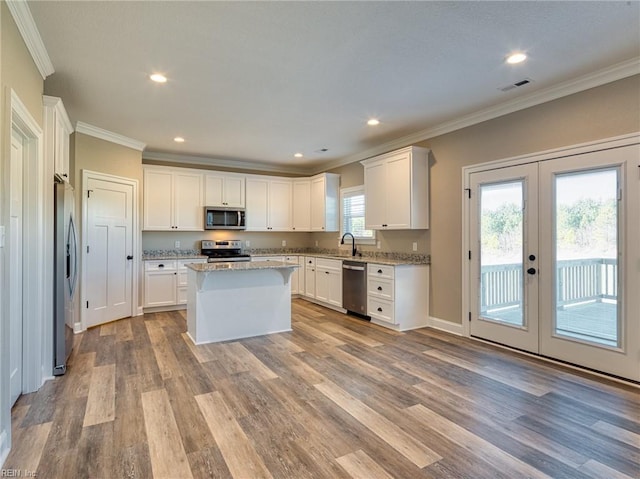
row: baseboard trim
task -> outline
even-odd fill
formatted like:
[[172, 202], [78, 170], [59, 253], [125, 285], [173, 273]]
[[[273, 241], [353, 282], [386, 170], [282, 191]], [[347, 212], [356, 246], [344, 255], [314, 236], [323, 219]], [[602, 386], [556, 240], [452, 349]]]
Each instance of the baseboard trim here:
[[460, 324], [430, 316], [428, 322], [428, 327], [446, 332], [460, 336], [463, 336], [464, 333], [462, 325]]
[[137, 309], [137, 314], [135, 315], [140, 316], [144, 314], [144, 308], [141, 306], [140, 305]]
[[83, 332], [82, 323], [80, 322], [75, 322], [74, 325], [74, 329], [73, 327], [74, 334], [79, 334], [79, 333]]

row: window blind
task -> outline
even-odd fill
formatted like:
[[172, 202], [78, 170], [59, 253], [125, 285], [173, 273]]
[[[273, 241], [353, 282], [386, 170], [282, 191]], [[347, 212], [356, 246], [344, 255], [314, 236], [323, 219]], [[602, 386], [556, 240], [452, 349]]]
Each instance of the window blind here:
[[351, 232], [356, 239], [374, 239], [374, 231], [365, 229], [365, 198], [363, 189], [355, 191], [343, 192], [342, 197], [342, 233]]

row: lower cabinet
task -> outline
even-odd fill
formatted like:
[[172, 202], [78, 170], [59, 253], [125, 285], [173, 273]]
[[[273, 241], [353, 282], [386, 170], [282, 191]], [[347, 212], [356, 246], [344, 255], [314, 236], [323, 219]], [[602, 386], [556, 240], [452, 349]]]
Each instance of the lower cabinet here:
[[429, 296], [429, 265], [405, 265], [393, 266], [368, 263], [367, 268], [367, 312], [373, 323], [400, 331], [424, 327], [428, 326]]
[[342, 308], [342, 261], [323, 258], [316, 258], [316, 262], [315, 299], [337, 307]]
[[144, 302], [143, 306], [147, 308], [176, 306], [186, 304], [187, 290], [187, 270], [186, 265], [190, 263], [206, 263], [206, 259], [196, 258], [194, 259], [166, 260], [148, 260], [144, 262]]
[[315, 299], [316, 295], [316, 266], [315, 268], [316, 258], [312, 257], [305, 256], [304, 259], [305, 268], [304, 289], [304, 296]]

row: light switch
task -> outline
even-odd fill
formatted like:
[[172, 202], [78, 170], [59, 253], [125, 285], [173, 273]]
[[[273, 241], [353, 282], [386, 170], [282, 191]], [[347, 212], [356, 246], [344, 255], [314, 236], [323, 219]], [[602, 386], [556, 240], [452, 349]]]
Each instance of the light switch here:
[[318, 247], [318, 243], [319, 244], [317, 240], [315, 242], [315, 246]]
[[286, 240], [282, 240], [282, 246], [285, 247], [286, 247], [287, 244]]
[[250, 240], [246, 240], [245, 243], [245, 244], [248, 249], [251, 245], [251, 244]]
[[417, 251], [418, 249], [418, 244], [417, 242], [413, 242], [413, 251]]

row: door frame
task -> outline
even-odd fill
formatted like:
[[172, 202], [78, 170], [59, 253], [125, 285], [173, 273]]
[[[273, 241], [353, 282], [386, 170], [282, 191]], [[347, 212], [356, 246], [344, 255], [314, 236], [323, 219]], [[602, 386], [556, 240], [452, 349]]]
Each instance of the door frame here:
[[462, 179], [463, 189], [461, 193], [462, 203], [462, 248], [461, 252], [462, 264], [462, 309], [461, 320], [463, 332], [463, 336], [473, 339], [470, 335], [470, 320], [471, 302], [470, 298], [471, 286], [471, 260], [468, 259], [471, 248], [470, 239], [470, 196], [471, 192], [470, 185], [470, 177], [472, 173], [541, 161], [555, 159], [636, 144], [640, 144], [640, 132], [633, 133], [554, 149], [467, 166], [462, 168]]
[[[28, 288], [29, 301], [23, 301], [23, 393], [37, 391], [46, 379], [51, 377], [51, 368], [45, 369], [53, 360], [47, 361], [53, 346], [52, 311], [45, 302], [45, 293], [53, 265], [46, 265], [47, 249], [53, 247], [52, 242], [45, 239], [46, 225], [45, 208], [54, 198], [46, 198], [47, 186], [44, 161], [42, 129], [13, 89], [8, 89], [4, 92], [8, 109], [7, 128], [2, 130], [3, 140], [7, 140], [15, 130], [23, 139], [23, 170], [23, 193], [25, 200], [23, 207], [23, 237], [24, 259], [23, 279]], [[9, 403], [9, 330], [8, 311], [10, 290], [3, 286], [11, 283], [11, 274], [5, 260], [12, 252], [3, 244], [0, 279], [0, 459], [4, 458], [11, 444], [11, 409]], [[9, 203], [6, 199], [10, 186], [10, 141], [4, 141], [1, 156], [3, 195], [3, 218], [9, 218]], [[2, 225], [6, 236], [6, 224]]]
[[86, 295], [87, 288], [85, 282], [88, 275], [86, 269], [87, 265], [88, 217], [88, 205], [86, 200], [88, 196], [87, 184], [90, 179], [121, 183], [132, 186], [133, 192], [132, 205], [133, 211], [132, 220], [133, 226], [132, 237], [134, 256], [132, 268], [131, 295], [131, 317], [142, 314], [142, 309], [139, 305], [140, 301], [139, 293], [141, 254], [141, 234], [139, 222], [139, 215], [138, 180], [89, 170], [82, 170], [82, 197], [81, 201], [82, 215], [82, 221], [80, 247], [81, 275], [79, 283], [80, 287], [80, 301], [78, 306], [80, 310], [80, 323], [76, 322], [74, 329], [76, 333], [86, 330], [86, 309], [85, 305], [87, 300]]

